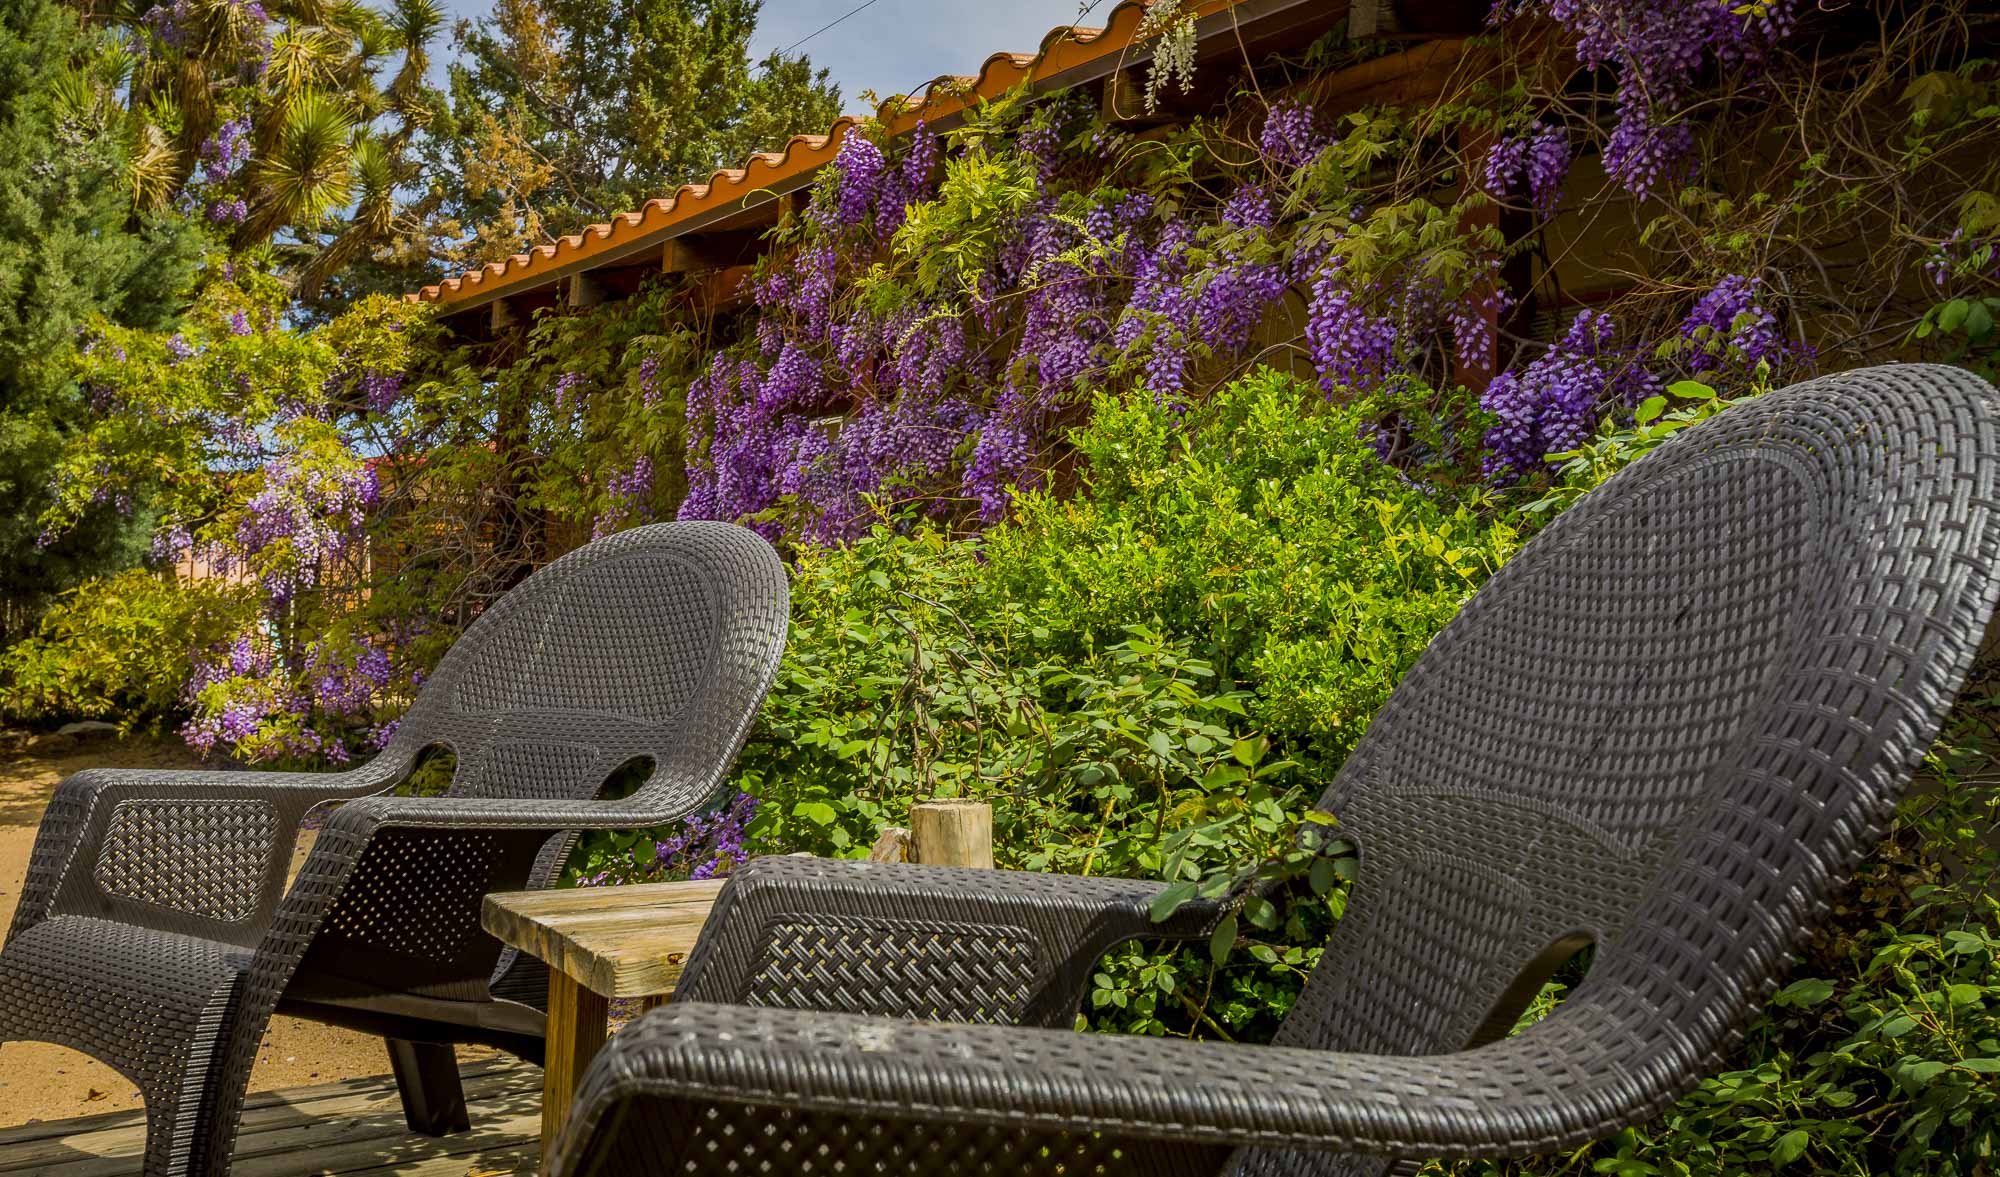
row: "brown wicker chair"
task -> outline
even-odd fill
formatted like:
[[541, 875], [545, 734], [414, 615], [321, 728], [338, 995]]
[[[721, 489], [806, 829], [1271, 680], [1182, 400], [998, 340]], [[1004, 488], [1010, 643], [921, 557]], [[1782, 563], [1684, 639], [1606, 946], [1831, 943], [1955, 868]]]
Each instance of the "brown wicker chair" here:
[[[1183, 911], [1164, 929], [1146, 919], [1157, 884], [789, 859], [761, 859], [733, 878], [688, 965], [682, 997], [620, 1033], [594, 1063], [558, 1149], [557, 1174], [847, 1173], [1374, 1174], [1418, 1157], [1520, 1154], [1568, 1148], [1653, 1116], [1718, 1066], [1830, 898], [1879, 835], [1956, 694], [1995, 606], [2000, 425], [1993, 389], [1961, 370], [1913, 366], [1865, 370], [1776, 392], [1675, 437], [1554, 522], [1481, 590], [1414, 666], [1320, 802], [1360, 847], [1360, 878], [1320, 964], [1273, 1046], [1073, 1034], [1067, 1028], [1097, 956], [1123, 938], [1204, 932], [1220, 910]], [[1507, 1032], [1547, 975], [1586, 943], [1596, 947], [1587, 975], [1553, 1014], [1515, 1037]]]
[[[485, 892], [548, 885], [580, 829], [640, 827], [678, 819], [715, 796], [776, 672], [788, 621], [787, 577], [774, 551], [754, 533], [723, 523], [669, 523], [626, 531], [561, 558], [497, 601], [460, 639], [422, 690], [384, 753], [345, 774], [88, 770], [63, 781], [46, 812], [0, 967], [0, 1037], [58, 1042], [98, 1057], [132, 1079], [146, 1100], [146, 1174], [226, 1173], [250, 1066], [274, 1008], [385, 1036], [412, 1128], [437, 1134], [467, 1126], [451, 1043], [484, 1042], [539, 1060], [547, 972], [481, 932], [477, 916]], [[458, 762], [449, 794], [430, 798], [384, 796], [433, 744], [451, 748]], [[339, 800], [291, 886], [285, 884], [296, 833], [309, 809]], [[607, 777], [636, 761], [651, 761], [642, 785], [624, 800], [595, 800]]]

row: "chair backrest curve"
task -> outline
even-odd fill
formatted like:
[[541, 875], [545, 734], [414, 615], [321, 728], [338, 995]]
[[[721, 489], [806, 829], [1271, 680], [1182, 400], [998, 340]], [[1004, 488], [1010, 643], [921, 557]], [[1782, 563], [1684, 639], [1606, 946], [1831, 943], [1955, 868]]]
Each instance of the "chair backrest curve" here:
[[1658, 1047], [1651, 1059], [1624, 1059], [1653, 1104], [1686, 1088], [1775, 984], [1800, 936], [1877, 838], [1956, 696], [2000, 592], [1995, 494], [2000, 474], [2000, 405], [1991, 386], [1959, 369], [1913, 365], [1867, 369], [1778, 390], [1680, 434], [1565, 512], [1489, 581], [1415, 664], [1320, 802], [1360, 847], [1361, 873], [1344, 918], [1278, 1040], [1292, 1045], [1410, 1056], [1459, 1050], [1503, 1034], [1545, 970], [1586, 940], [1596, 946], [1590, 973], [1571, 1000], [1619, 1011], [1621, 1040]]
[[396, 734], [390, 753], [411, 756], [432, 743], [449, 746], [457, 760], [451, 796], [575, 801], [592, 797], [617, 767], [643, 756], [655, 766], [630, 803], [664, 821], [699, 805], [715, 792], [775, 675], [788, 619], [788, 584], [783, 566], [769, 544], [749, 530], [725, 523], [677, 522], [635, 528], [595, 542], [554, 561], [505, 595], [471, 625], [427, 682]]

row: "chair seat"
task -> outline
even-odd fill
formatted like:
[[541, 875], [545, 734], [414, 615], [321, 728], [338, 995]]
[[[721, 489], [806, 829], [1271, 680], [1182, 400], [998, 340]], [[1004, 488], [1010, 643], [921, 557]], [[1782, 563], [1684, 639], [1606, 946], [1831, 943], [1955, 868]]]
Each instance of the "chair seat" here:
[[[278, 1012], [389, 1037], [405, 1037], [419, 1041], [470, 1041], [517, 1049], [515, 1039], [539, 1039], [544, 1035], [545, 1013], [511, 1000], [459, 1000], [408, 993], [361, 993], [337, 994], [317, 987], [296, 985], [279, 1001]], [[455, 1027], [464, 1033], [446, 1032], [443, 1027]]]
[[[102, 1060], [138, 1083], [150, 1107], [158, 1094], [180, 1084], [190, 1073], [191, 1054], [213, 1054], [224, 1027], [236, 981], [251, 962], [251, 954], [238, 946], [90, 917], [64, 916], [47, 919], [21, 933], [0, 954], [0, 1039], [29, 1039], [66, 1045]], [[196, 1075], [207, 1069], [205, 1058], [192, 1069]]]

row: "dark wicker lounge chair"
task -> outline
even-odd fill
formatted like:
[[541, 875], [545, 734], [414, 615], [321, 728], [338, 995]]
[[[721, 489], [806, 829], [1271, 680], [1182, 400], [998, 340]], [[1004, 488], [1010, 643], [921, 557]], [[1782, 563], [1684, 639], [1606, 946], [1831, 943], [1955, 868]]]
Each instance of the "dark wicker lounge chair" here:
[[[1772, 394], [1680, 435], [1557, 520], [1478, 594], [1412, 669], [1321, 801], [1360, 848], [1361, 878], [1311, 983], [1270, 1047], [1079, 1034], [1066, 1030], [1096, 957], [1117, 940], [1163, 934], [1146, 917], [1155, 884], [794, 859], [761, 859], [733, 878], [689, 964], [682, 997], [621, 1032], [595, 1062], [560, 1145], [556, 1173], [1380, 1173], [1401, 1159], [1526, 1153], [1570, 1147], [1651, 1117], [1718, 1065], [1826, 902], [1873, 844], [1951, 704], [1995, 605], [2000, 425], [1993, 389], [1960, 370], [1912, 366], [1861, 371]], [[1588, 975], [1551, 1016], [1513, 1038], [1507, 1031], [1553, 967], [1594, 943]], [[1166, 932], [1202, 934], [1219, 910], [1182, 911]]]
[[[105, 1060], [136, 1083], [148, 1108], [146, 1174], [225, 1173], [251, 1065], [273, 1008], [386, 1036], [412, 1128], [437, 1133], [467, 1124], [450, 1043], [485, 1042], [539, 1060], [547, 976], [538, 962], [503, 951], [478, 925], [483, 893], [548, 884], [580, 828], [632, 828], [677, 819], [715, 795], [777, 670], [788, 619], [787, 575], [773, 550], [754, 533], [723, 523], [674, 523], [629, 530], [555, 561], [494, 604], [461, 638], [423, 689], [387, 749], [364, 766], [343, 774], [89, 770], [63, 781], [43, 818], [20, 905], [0, 961], [0, 1037], [58, 1042]], [[405, 779], [423, 749], [449, 746], [458, 761], [448, 796], [376, 796]], [[340, 799], [290, 888], [285, 883], [296, 832], [308, 809]], [[595, 800], [607, 777], [640, 757], [653, 763], [640, 788], [620, 801]]]

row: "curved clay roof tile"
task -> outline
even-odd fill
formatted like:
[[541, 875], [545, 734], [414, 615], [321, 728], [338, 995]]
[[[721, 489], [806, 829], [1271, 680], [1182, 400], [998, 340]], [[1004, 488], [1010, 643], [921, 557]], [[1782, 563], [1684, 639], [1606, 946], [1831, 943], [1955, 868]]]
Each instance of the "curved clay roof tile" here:
[[[651, 199], [637, 212], [620, 213], [611, 221], [590, 226], [584, 233], [568, 235], [501, 263], [493, 263], [405, 297], [412, 300], [440, 301], [448, 294], [464, 294], [468, 284], [483, 285], [486, 276], [532, 279], [532, 272], [543, 268], [539, 258], [562, 265], [573, 253], [591, 248], [589, 242], [611, 240], [619, 223], [647, 233], [668, 228], [699, 213], [704, 205], [748, 195], [776, 176], [753, 180], [749, 173], [758, 164], [767, 172], [806, 174], [830, 162], [837, 147], [861, 122], [844, 115], [823, 134], [795, 134], [780, 150], [752, 153], [739, 168], [718, 170], [704, 183], [686, 185], [670, 196]], [[974, 101], [996, 97], [1031, 79], [1039, 66], [1062, 46], [1108, 43], [1087, 59], [1096, 59], [1132, 44], [1149, 0], [1125, 0], [1110, 11], [1104, 27], [1058, 26], [1045, 35], [1036, 54], [998, 53], [989, 56], [976, 75], [940, 77], [927, 85], [921, 97], [903, 96], [883, 101], [875, 115], [891, 134], [903, 134], [927, 117], [954, 113]], [[1245, 0], [1201, 0], [1197, 10], [1205, 14], [1229, 8]], [[1065, 70], [1079, 63], [1072, 59], [1058, 66]]]

